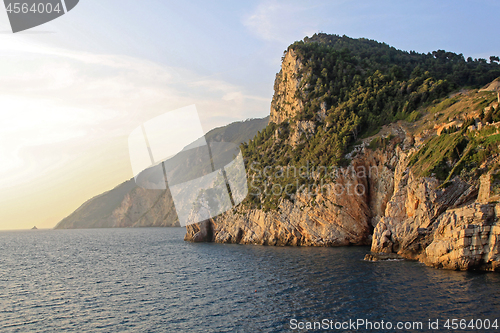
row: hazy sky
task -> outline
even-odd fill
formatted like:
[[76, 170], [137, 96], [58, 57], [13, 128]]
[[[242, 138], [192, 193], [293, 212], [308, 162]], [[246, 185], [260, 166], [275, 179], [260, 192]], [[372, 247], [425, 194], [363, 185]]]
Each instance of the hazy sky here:
[[500, 35], [496, 30], [500, 5], [497, 0], [471, 1], [244, 1], [80, 0], [80, 4], [67, 14], [53, 21], [25, 32], [12, 35], [4, 7], [0, 11], [0, 229], [18, 229], [53, 226], [92, 196], [108, 190], [132, 176], [127, 147], [127, 135], [141, 123], [165, 112], [192, 104], [198, 105], [204, 131], [238, 120], [268, 116], [275, 74], [279, 71], [281, 55], [289, 44], [318, 32], [376, 39], [400, 49], [423, 52], [444, 49], [469, 56], [487, 58], [491, 55], [500, 55]]

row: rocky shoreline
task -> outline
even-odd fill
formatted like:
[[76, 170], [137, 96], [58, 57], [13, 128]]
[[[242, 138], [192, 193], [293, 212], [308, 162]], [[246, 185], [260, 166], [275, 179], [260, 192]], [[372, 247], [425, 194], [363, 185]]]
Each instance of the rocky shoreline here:
[[398, 257], [422, 262], [432, 267], [459, 270], [477, 270], [500, 271], [500, 224], [497, 217], [500, 213], [500, 204], [479, 202], [474, 196], [479, 192], [477, 188], [456, 178], [445, 190], [438, 187], [439, 183], [434, 178], [411, 179], [411, 174], [403, 175], [391, 172], [382, 162], [383, 177], [360, 179], [370, 185], [372, 190], [368, 196], [326, 196], [317, 200], [314, 206], [304, 200], [282, 201], [277, 211], [253, 210], [249, 212], [230, 211], [219, 217], [187, 226], [186, 241], [285, 246], [324, 246], [371, 245], [371, 250], [377, 259]]
[[456, 176], [445, 189], [435, 177], [414, 178], [406, 166], [408, 153], [397, 144], [403, 140], [410, 143], [412, 138], [394, 138], [388, 149], [375, 151], [363, 146], [349, 167], [373, 170], [364, 177], [348, 175], [337, 180], [337, 184], [362, 184], [369, 190], [363, 195], [336, 194], [328, 195], [319, 194], [314, 203], [306, 196], [297, 196], [295, 202], [283, 200], [277, 210], [268, 211], [258, 210], [244, 211], [241, 207], [215, 218], [187, 226], [186, 241], [283, 246], [326, 246], [371, 245], [372, 254], [367, 256], [366, 260], [378, 260], [400, 258], [420, 261], [432, 267], [459, 270], [473, 270], [500, 271], [500, 224], [497, 217], [500, 213], [500, 204], [488, 203], [488, 198], [477, 196], [480, 192], [485, 193], [484, 186], [490, 185], [482, 182], [480, 187], [465, 182]]

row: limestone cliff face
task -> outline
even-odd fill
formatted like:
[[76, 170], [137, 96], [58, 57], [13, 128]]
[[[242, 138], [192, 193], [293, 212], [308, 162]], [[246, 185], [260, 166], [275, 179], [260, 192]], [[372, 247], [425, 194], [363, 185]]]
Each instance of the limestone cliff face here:
[[300, 59], [298, 59], [293, 49], [290, 49], [283, 58], [281, 71], [277, 74], [274, 89], [275, 93], [271, 104], [270, 121], [279, 124], [292, 118], [303, 109], [303, 104], [300, 98], [298, 98], [302, 92], [300, 88], [301, 78], [301, 74], [302, 65]]
[[169, 191], [161, 190], [148, 190], [137, 186], [134, 190], [128, 193], [118, 208], [113, 211], [111, 218], [113, 222], [112, 227], [157, 227], [180, 226], [176, 215], [172, 198]]
[[500, 271], [500, 223], [496, 222], [500, 211], [500, 206], [492, 204], [473, 203], [463, 207], [449, 210], [440, 217], [436, 224], [433, 241], [425, 250], [422, 254], [422, 261], [432, 266], [458, 270], [478, 269], [496, 271]]
[[374, 224], [382, 215], [393, 192], [394, 172], [397, 162], [397, 154], [379, 151], [375, 152], [364, 147], [360, 147], [359, 157], [354, 158], [350, 166], [341, 170], [334, 183], [323, 184], [313, 201], [308, 190], [298, 193], [294, 202], [282, 200], [277, 210], [266, 211], [258, 209], [247, 211], [240, 209], [227, 212], [216, 218], [201, 223], [188, 226], [185, 240], [196, 241], [211, 241], [226, 243], [274, 245], [334, 246], [351, 245], [369, 245]]
[[487, 203], [477, 200], [478, 187], [474, 185], [466, 183], [456, 176], [446, 188], [439, 188], [439, 182], [434, 178], [423, 178], [415, 179], [411, 173], [406, 173], [396, 188], [393, 196], [386, 209], [385, 216], [378, 222], [373, 234], [372, 251], [376, 253], [396, 253], [405, 258], [418, 260], [435, 267], [440, 268], [463, 270], [475, 269], [488, 270], [500, 270], [500, 223], [497, 218], [499, 209], [495, 203]]

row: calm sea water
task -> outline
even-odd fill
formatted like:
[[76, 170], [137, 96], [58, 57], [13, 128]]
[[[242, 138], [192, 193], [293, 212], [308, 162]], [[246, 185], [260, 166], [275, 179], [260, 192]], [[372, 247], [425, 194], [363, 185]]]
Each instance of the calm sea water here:
[[333, 320], [338, 322], [360, 318], [373, 321], [421, 321], [428, 325], [428, 319], [471, 318], [489, 319], [500, 317], [500, 275], [492, 273], [472, 273], [435, 270], [414, 262], [398, 261], [372, 263], [361, 260], [370, 248], [362, 247], [330, 248], [308, 248], [249, 246], [187, 243], [182, 240], [185, 232], [182, 228], [159, 228], [155, 229], [45, 230], [0, 233], [0, 331], [5, 332], [52, 332], [56, 331], [125, 332], [272, 332], [291, 331], [290, 320], [305, 321]]

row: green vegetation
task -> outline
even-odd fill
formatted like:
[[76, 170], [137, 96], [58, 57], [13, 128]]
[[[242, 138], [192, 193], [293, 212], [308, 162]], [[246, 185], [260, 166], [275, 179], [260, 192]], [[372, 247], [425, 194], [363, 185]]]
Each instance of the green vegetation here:
[[489, 171], [485, 169], [482, 171], [481, 166], [489, 157], [497, 155], [500, 151], [500, 134], [496, 134], [496, 128], [490, 127], [480, 131], [476, 136], [472, 135], [465, 132], [467, 127], [465, 125], [461, 130], [450, 134], [444, 132], [428, 141], [423, 148], [413, 155], [409, 163], [416, 176], [434, 176], [446, 183], [453, 177], [458, 175], [467, 180], [475, 179], [482, 173]]
[[464, 178], [476, 177], [481, 173], [489, 170], [480, 170], [481, 165], [490, 157], [500, 153], [499, 145], [500, 141], [500, 134], [483, 137], [471, 137], [467, 147], [462, 157], [452, 171], [449, 176], [459, 175]]
[[394, 138], [393, 135], [389, 135], [388, 137], [382, 138], [384, 137], [379, 137], [375, 138], [369, 143], [368, 148], [375, 150], [379, 148], [386, 148], [392, 139]]
[[437, 105], [433, 107], [432, 106], [431, 113], [435, 113], [437, 114], [448, 108], [454, 104], [458, 101], [458, 97], [453, 97], [455, 98], [446, 99], [441, 102]]
[[406, 120], [410, 122], [414, 122], [420, 119], [422, 115], [419, 111], [415, 110], [416, 111], [411, 112], [409, 116], [408, 116]]
[[[436, 115], [458, 101], [458, 97], [435, 104], [451, 92], [463, 87], [480, 87], [500, 76], [500, 65], [493, 61], [488, 63], [483, 59], [464, 59], [463, 55], [441, 50], [425, 54], [398, 50], [383, 43], [365, 39], [354, 39], [344, 36], [317, 34], [293, 44], [286, 51], [293, 50], [302, 64], [298, 75], [300, 92], [294, 97], [302, 101], [304, 108], [296, 117], [278, 125], [272, 123], [242, 148], [247, 164], [257, 162], [260, 166], [298, 168], [305, 165], [318, 166], [337, 166], [345, 163], [344, 156], [358, 139], [377, 132], [381, 126], [399, 120], [414, 122], [422, 117], [421, 108], [433, 105], [433, 111]], [[453, 168], [453, 163], [464, 153], [468, 140], [454, 128], [434, 142], [421, 154], [422, 162], [412, 162], [421, 174], [435, 174], [445, 179]], [[298, 121], [314, 121], [316, 131], [308, 137], [303, 133], [299, 144], [294, 147], [283, 143], [293, 132]], [[287, 193], [276, 196], [254, 196], [247, 201], [251, 206], [275, 208], [280, 198], [291, 198]], [[326, 120], [317, 116], [322, 104], [327, 106]], [[292, 179], [278, 177], [277, 183], [284, 184]], [[372, 142], [373, 147], [386, 146], [387, 142]], [[316, 185], [322, 177], [316, 177], [314, 181]], [[494, 121], [496, 113], [492, 112], [491, 116]], [[275, 101], [279, 92], [275, 91]]]
[[298, 116], [297, 120], [314, 119], [321, 103], [325, 102], [329, 106], [327, 122], [333, 123], [332, 130], [342, 136], [352, 136], [395, 120], [406, 119], [421, 105], [442, 97], [454, 90], [466, 86], [481, 86], [500, 76], [500, 66], [495, 63], [487, 64], [480, 60], [465, 60], [463, 56], [440, 50], [426, 54], [400, 51], [385, 44], [365, 39], [354, 39], [332, 35], [320, 34], [291, 45], [288, 49], [293, 49], [304, 65], [301, 73], [303, 93], [300, 97], [305, 104], [304, 112]]
[[409, 164], [413, 169], [416, 176], [434, 176], [439, 179], [443, 180], [447, 178], [451, 171], [454, 165], [459, 159], [463, 153], [468, 143], [466, 139], [460, 132], [449, 134], [443, 134], [432, 139], [421, 149], [416, 153], [412, 157]]

